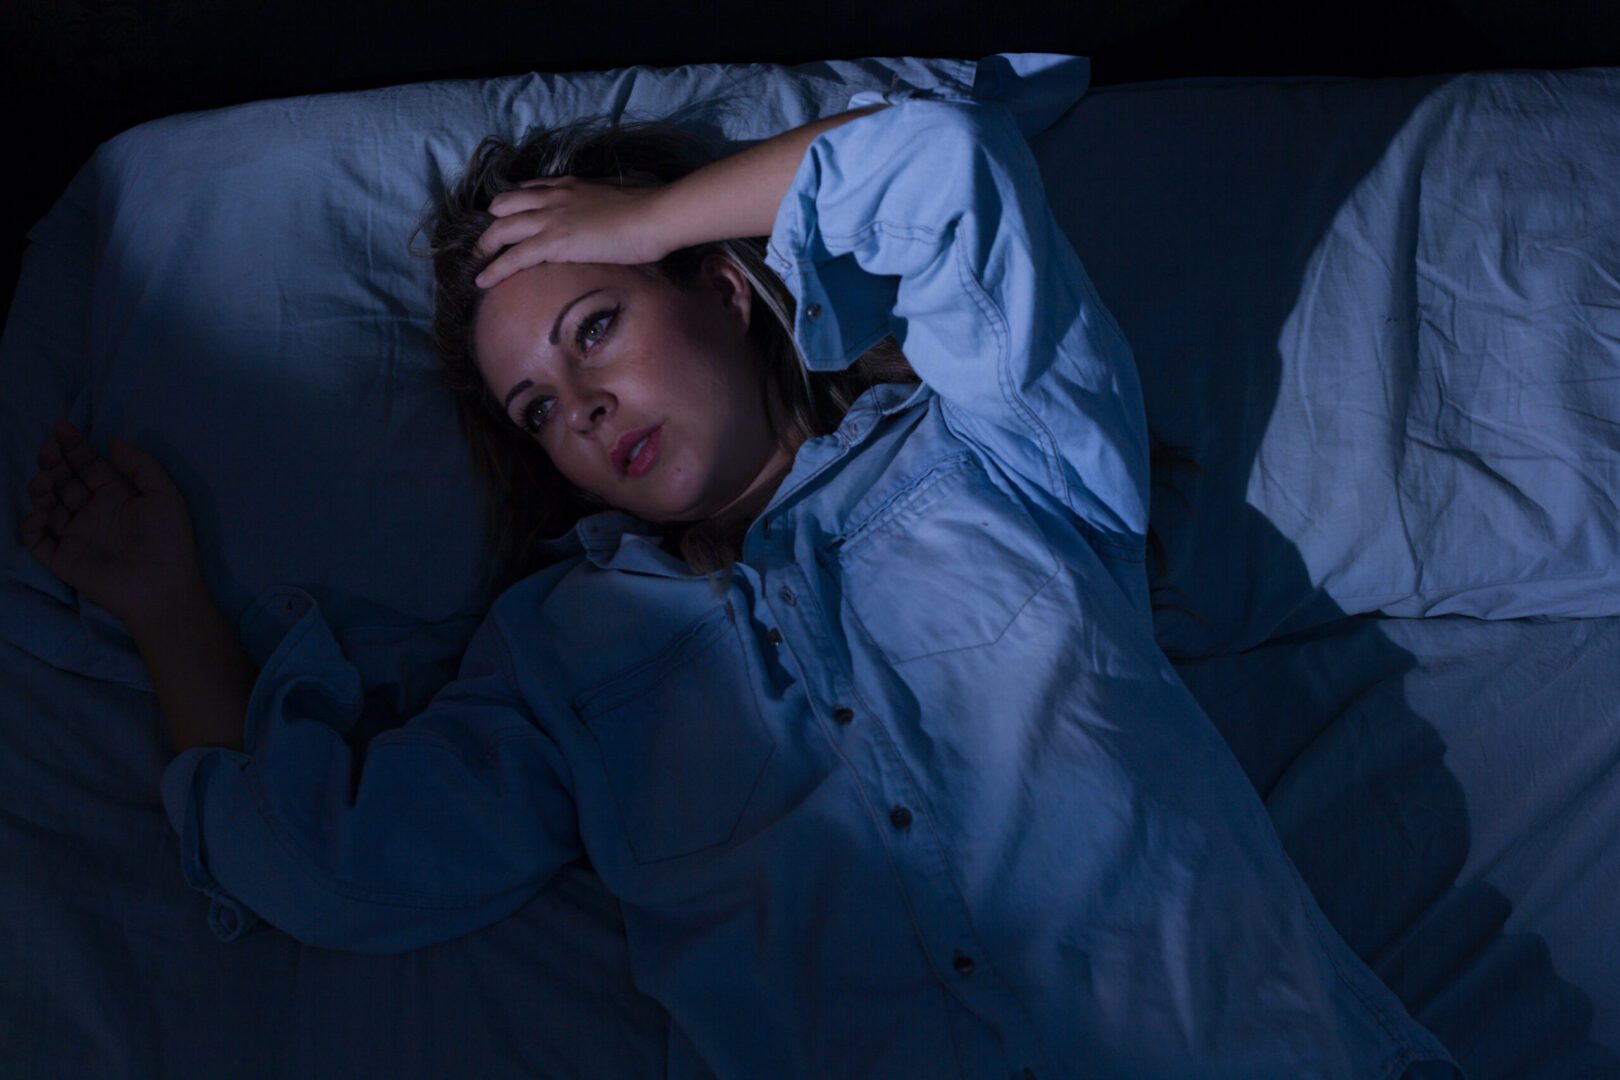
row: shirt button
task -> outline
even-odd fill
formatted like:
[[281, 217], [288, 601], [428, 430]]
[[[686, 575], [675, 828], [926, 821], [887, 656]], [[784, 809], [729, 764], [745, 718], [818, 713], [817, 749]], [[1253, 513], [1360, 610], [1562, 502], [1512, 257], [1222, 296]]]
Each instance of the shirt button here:
[[896, 828], [907, 829], [912, 822], [913, 816], [910, 810], [901, 804], [891, 808], [890, 819]]
[[953, 963], [954, 968], [959, 974], [968, 975], [972, 974], [975, 969], [975, 963], [972, 958], [958, 951], [956, 951]]
[[790, 606], [796, 606], [796, 598], [793, 592], [788, 587], [783, 587], [779, 594], [784, 603]]
[[771, 628], [766, 635], [766, 639], [768, 643], [774, 646], [780, 646], [782, 642], [783, 638], [779, 630], [775, 628]]
[[854, 714], [852, 710], [846, 707], [840, 707], [834, 710], [833, 716], [836, 722], [842, 725], [847, 725], [853, 720]]
[[822, 310], [820, 303], [812, 303], [806, 310], [806, 314], [810, 319], [814, 320], [819, 318]]

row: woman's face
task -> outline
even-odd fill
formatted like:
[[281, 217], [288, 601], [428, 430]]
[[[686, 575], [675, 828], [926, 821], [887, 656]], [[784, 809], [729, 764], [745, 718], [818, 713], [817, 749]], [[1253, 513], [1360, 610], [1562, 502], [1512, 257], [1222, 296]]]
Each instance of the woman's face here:
[[[700, 521], [734, 505], [761, 511], [791, 464], [795, 447], [781, 446], [771, 437], [766, 408], [781, 409], [765, 401], [761, 359], [748, 334], [751, 294], [746, 278], [723, 256], [712, 254], [703, 260], [700, 291], [692, 294], [618, 264], [546, 263], [512, 275], [486, 292], [474, 324], [474, 348], [485, 380], [514, 423], [530, 432], [562, 474], [577, 487], [646, 521]], [[654, 431], [636, 460], [624, 462], [642, 431]]]

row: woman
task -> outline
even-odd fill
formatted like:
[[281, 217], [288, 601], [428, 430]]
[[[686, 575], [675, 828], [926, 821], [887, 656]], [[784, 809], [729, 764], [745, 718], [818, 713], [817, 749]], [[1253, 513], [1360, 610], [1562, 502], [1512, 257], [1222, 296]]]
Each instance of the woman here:
[[[1251, 787], [1153, 640], [1145, 570], [1148, 440], [1132, 356], [1046, 206], [1034, 160], [1006, 109], [990, 101], [900, 93], [692, 171], [631, 137], [557, 164], [548, 135], [515, 149], [486, 141], [435, 225], [436, 343], [484, 472], [505, 481], [494, 524], [513, 576], [469, 647], [459, 675], [418, 718], [372, 739], [357, 779], [342, 734], [360, 711], [356, 677], [315, 608], [301, 612], [255, 682], [223, 651], [218, 712], [249, 721], [209, 737], [176, 672], [206, 647], [180, 628], [198, 580], [184, 562], [135, 583], [136, 530], [103, 535], [117, 571], [87, 569], [69, 542], [119, 507], [141, 506], [174, 537], [184, 510], [153, 460], [120, 446], [136, 496], [71, 432], [63, 438], [86, 491], [47, 446], [38, 512], [25, 527], [41, 561], [133, 626], [180, 750], [163, 785], [189, 881], [212, 896], [214, 929], [228, 941], [260, 918], [313, 945], [395, 953], [479, 929], [522, 907], [562, 864], [585, 855], [623, 905], [636, 983], [671, 1013], [670, 1074], [742, 1076], [1449, 1076], [1449, 1058], [1332, 931], [1287, 860]], [[839, 382], [838, 373], [893, 331], [920, 381], [885, 380], [881, 357]], [[742, 240], [770, 233], [767, 264]]]

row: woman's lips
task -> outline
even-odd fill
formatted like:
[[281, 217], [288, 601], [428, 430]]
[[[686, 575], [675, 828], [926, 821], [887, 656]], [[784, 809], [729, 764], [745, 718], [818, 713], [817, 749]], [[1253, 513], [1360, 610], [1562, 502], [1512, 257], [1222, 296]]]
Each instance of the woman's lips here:
[[662, 425], [658, 425], [646, 438], [647, 440], [639, 455], [632, 460], [628, 460], [627, 474], [629, 478], [636, 478], [646, 473], [655, 462], [658, 455], [662, 432]]

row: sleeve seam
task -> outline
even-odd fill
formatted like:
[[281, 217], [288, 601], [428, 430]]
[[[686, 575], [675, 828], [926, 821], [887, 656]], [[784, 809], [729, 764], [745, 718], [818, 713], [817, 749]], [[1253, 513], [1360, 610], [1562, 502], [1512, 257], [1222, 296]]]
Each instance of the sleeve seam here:
[[1010, 335], [1004, 314], [967, 264], [960, 245], [952, 238], [951, 245], [963, 290], [974, 302], [997, 338], [997, 381], [1007, 405], [1023, 420], [1034, 435], [1048, 471], [1048, 482], [1059, 495], [1064, 506], [1077, 518], [1082, 517], [1075, 507], [1056, 447], [1056, 438], [1031, 407], [1022, 399], [1011, 379]]
[[935, 240], [938, 235], [951, 229], [956, 219], [939, 228], [915, 224], [897, 222], [885, 219], [875, 219], [851, 233], [834, 233], [826, 231], [817, 221], [817, 231], [823, 240], [832, 240], [848, 246], [851, 250], [822, 259], [804, 256], [779, 254], [779, 261], [796, 270], [815, 269], [849, 255], [858, 244], [876, 233], [908, 240]]

